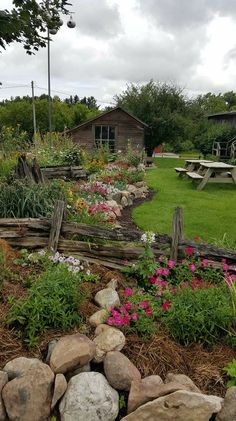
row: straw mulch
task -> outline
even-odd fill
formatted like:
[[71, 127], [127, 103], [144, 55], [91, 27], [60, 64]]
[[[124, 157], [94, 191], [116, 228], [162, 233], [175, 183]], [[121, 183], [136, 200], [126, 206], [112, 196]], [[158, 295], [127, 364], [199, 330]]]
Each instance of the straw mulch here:
[[136, 335], [127, 335], [127, 343], [123, 351], [126, 355], [136, 366], [140, 371], [143, 377], [155, 374], [160, 375], [164, 380], [168, 372], [188, 375], [204, 393], [213, 394], [220, 396], [224, 396], [226, 389], [225, 390], [226, 377], [223, 368], [234, 358], [236, 358], [236, 350], [224, 345], [217, 345], [208, 350], [203, 348], [201, 344], [195, 344], [185, 347], [177, 343], [161, 331], [160, 333], [151, 340], [145, 342]]

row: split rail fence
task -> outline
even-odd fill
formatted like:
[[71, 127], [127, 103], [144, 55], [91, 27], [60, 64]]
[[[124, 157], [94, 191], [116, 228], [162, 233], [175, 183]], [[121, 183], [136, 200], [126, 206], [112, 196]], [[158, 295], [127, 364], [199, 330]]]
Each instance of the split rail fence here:
[[[18, 219], [14, 218], [4, 219], [0, 219], [0, 239], [5, 239], [12, 247], [33, 249], [46, 248], [55, 252], [57, 250], [65, 255], [72, 254], [92, 263], [97, 263], [111, 268], [120, 269], [126, 260], [130, 263], [134, 263], [143, 252], [143, 246], [140, 240], [142, 232], [138, 230], [129, 230], [126, 228], [120, 228], [112, 229], [79, 223], [67, 222], [63, 220], [65, 208], [65, 202], [60, 200], [55, 203], [54, 211], [51, 219], [39, 218], [28, 218]], [[155, 242], [153, 245], [153, 251], [156, 256], [165, 255], [176, 261], [184, 256], [184, 250], [188, 247], [192, 247], [195, 255], [215, 261], [221, 261], [222, 258], [226, 259], [231, 265], [236, 264], [236, 252], [219, 248], [214, 246], [183, 239], [183, 214], [181, 208], [176, 208], [173, 217], [173, 227], [172, 236], [155, 234]]]

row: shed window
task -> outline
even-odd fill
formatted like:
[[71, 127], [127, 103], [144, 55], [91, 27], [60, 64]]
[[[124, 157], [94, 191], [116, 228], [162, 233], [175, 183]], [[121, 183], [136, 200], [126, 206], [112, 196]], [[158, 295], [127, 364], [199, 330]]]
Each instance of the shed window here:
[[111, 152], [115, 152], [115, 137], [116, 131], [114, 126], [104, 125], [96, 125], [95, 128], [95, 143], [96, 147], [105, 146], [107, 146]]

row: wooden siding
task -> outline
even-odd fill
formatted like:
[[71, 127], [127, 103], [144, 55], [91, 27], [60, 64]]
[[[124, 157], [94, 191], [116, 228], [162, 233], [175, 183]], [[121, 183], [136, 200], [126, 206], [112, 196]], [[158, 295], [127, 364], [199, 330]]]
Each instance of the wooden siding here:
[[207, 118], [211, 121], [213, 120], [215, 123], [220, 124], [224, 124], [226, 123], [230, 125], [235, 128], [236, 128], [236, 115], [230, 115], [225, 114], [227, 115], [218, 115], [210, 116]]
[[129, 115], [120, 109], [113, 110], [114, 111], [100, 117], [76, 128], [71, 130], [70, 134], [74, 142], [80, 144], [82, 148], [91, 151], [95, 149], [94, 135], [95, 125], [108, 125], [112, 126], [116, 128], [116, 151], [120, 150], [123, 151], [126, 149], [128, 140], [133, 147], [139, 147], [141, 150], [144, 146], [144, 127], [140, 121], [140, 123]]

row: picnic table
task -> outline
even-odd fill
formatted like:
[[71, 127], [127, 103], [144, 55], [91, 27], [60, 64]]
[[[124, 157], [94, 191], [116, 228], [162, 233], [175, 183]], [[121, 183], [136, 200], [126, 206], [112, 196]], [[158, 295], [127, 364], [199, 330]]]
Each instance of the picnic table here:
[[207, 183], [232, 183], [236, 185], [236, 166], [224, 163], [223, 162], [201, 161], [197, 172], [188, 172], [185, 174], [194, 180], [199, 182], [198, 187], [197, 185], [197, 190], [202, 190]]
[[175, 170], [179, 175], [179, 177], [181, 177], [185, 176], [187, 172], [191, 172], [195, 171], [196, 172], [200, 168], [200, 164], [203, 162], [212, 162], [212, 161], [200, 159], [189, 159], [185, 160], [185, 168], [181, 167], [176, 167]]

